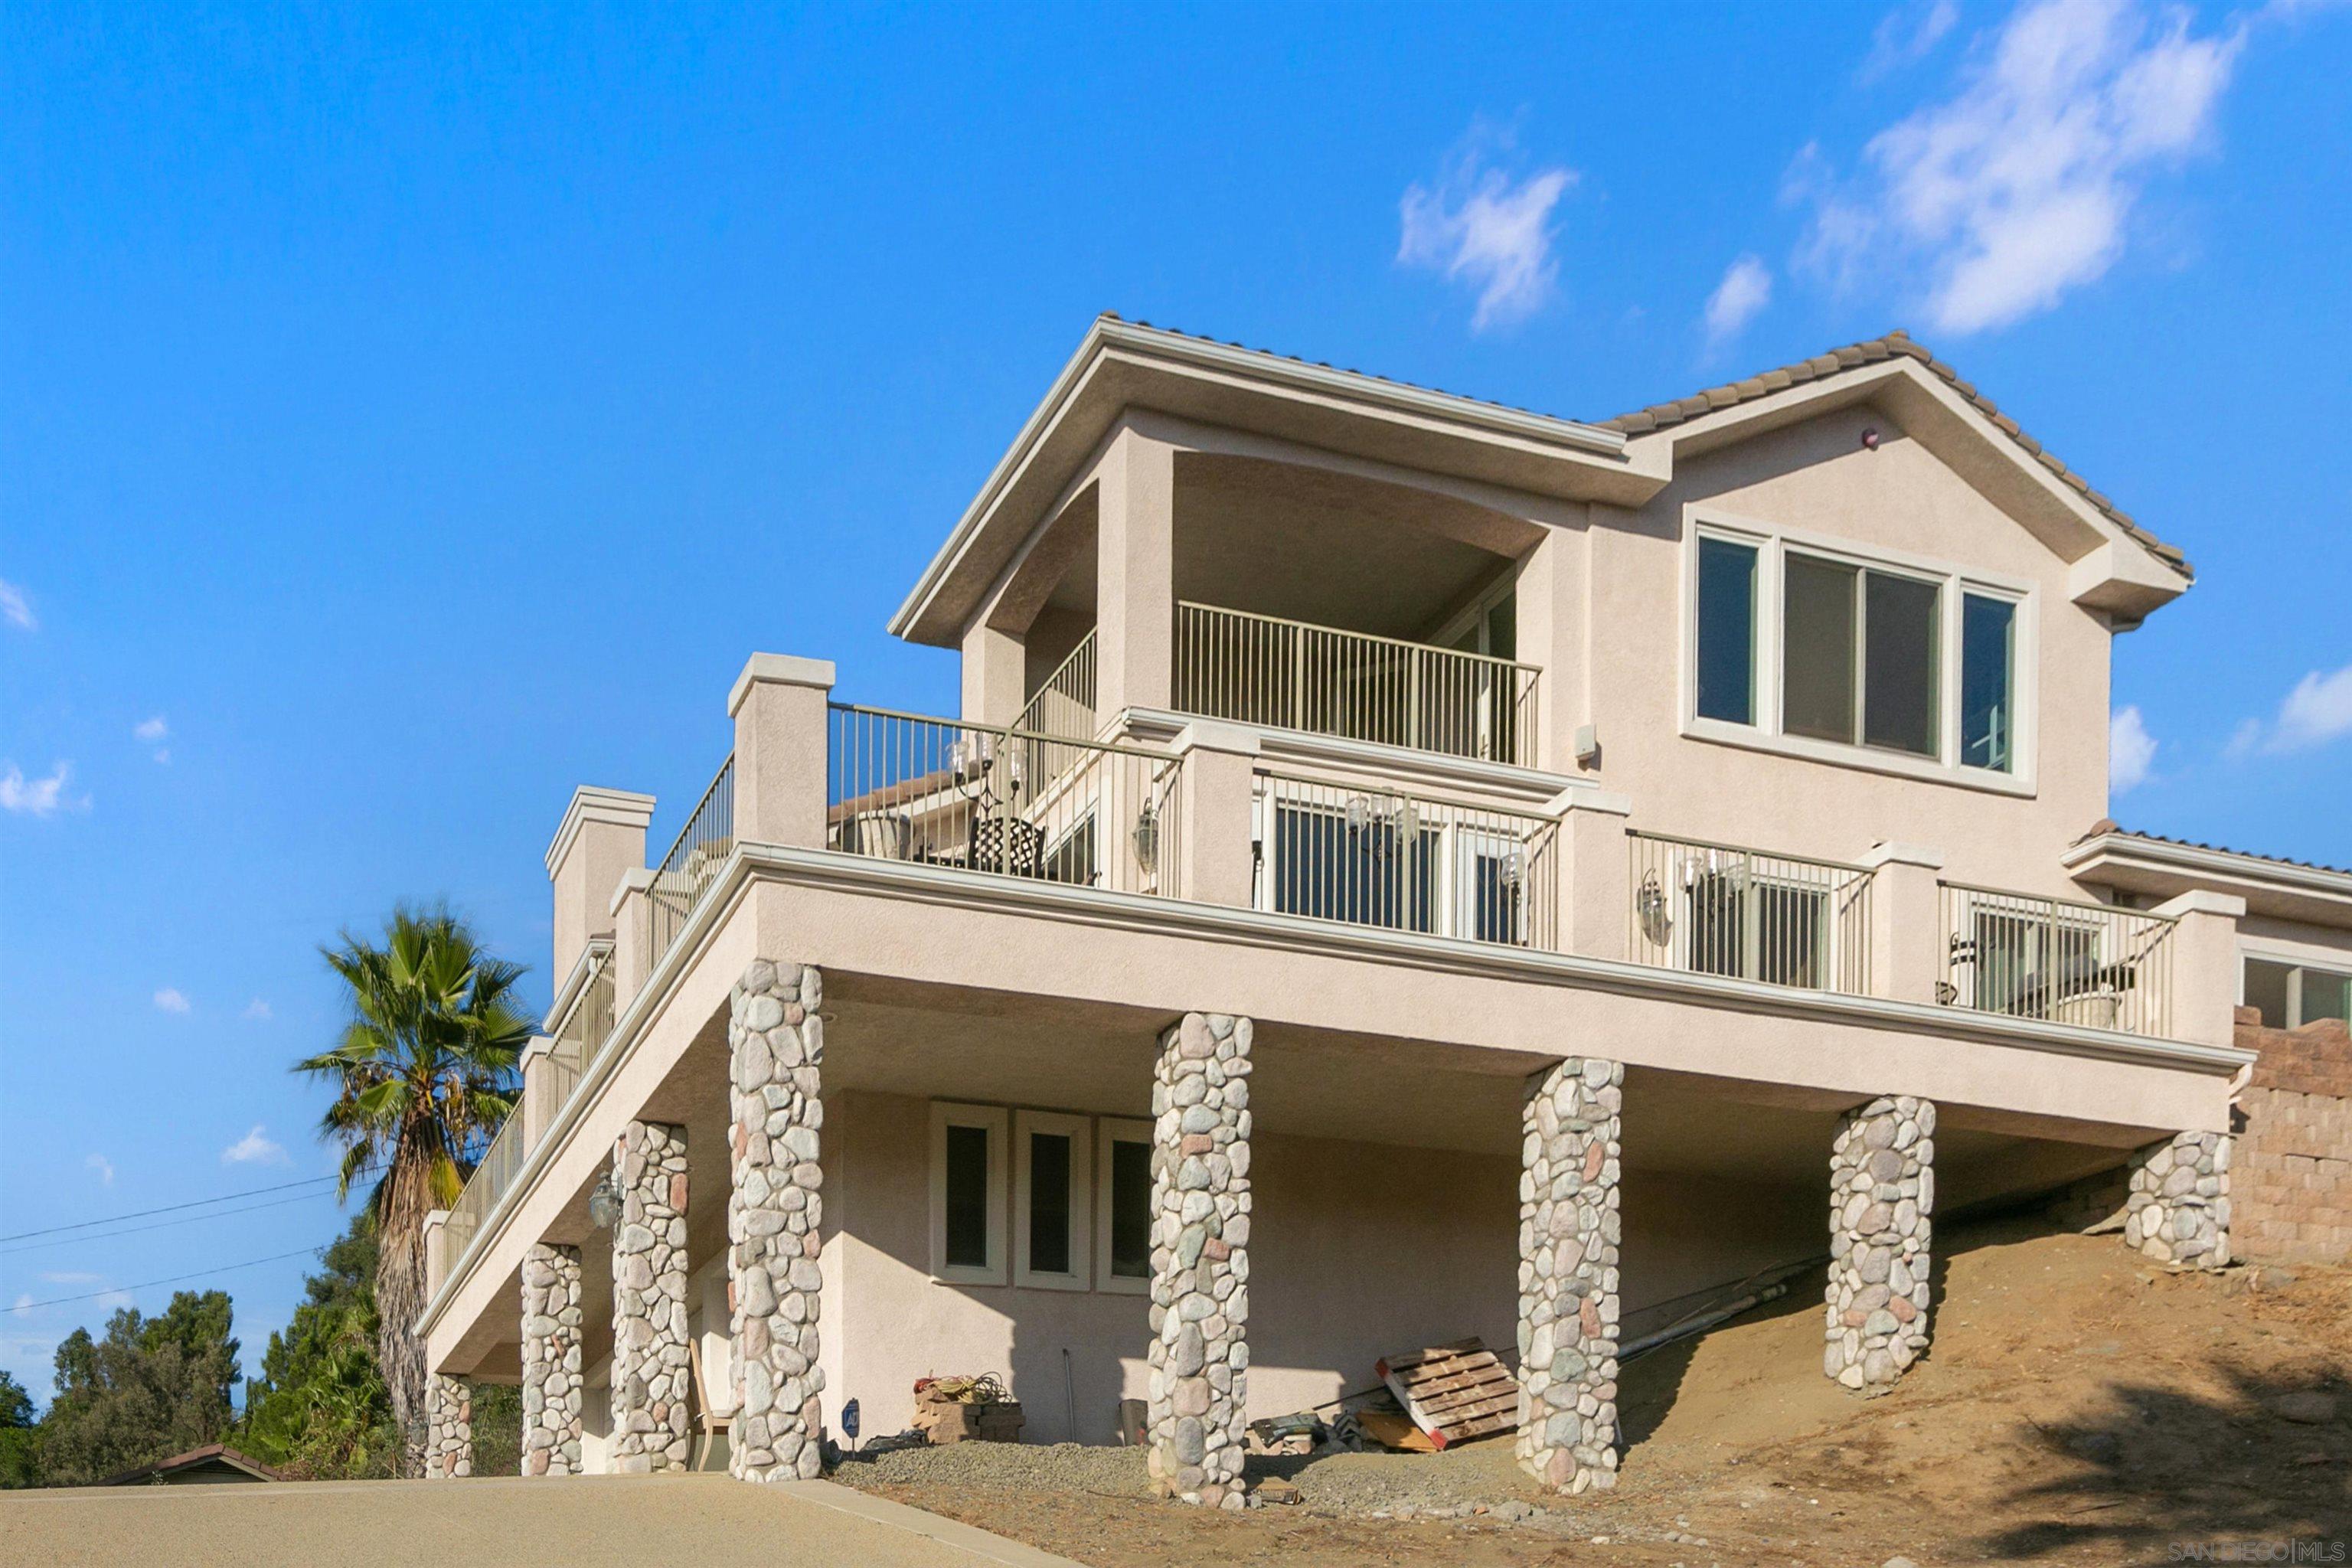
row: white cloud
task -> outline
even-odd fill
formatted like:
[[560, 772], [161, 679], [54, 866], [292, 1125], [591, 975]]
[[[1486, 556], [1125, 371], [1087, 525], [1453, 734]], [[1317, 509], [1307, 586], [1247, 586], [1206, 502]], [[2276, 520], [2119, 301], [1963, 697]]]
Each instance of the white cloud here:
[[1709, 346], [1718, 346], [1738, 333], [1769, 301], [1772, 286], [1771, 271], [1755, 255], [1746, 253], [1732, 263], [1707, 300], [1703, 318]]
[[1458, 155], [1433, 188], [1415, 183], [1401, 200], [1401, 238], [1396, 258], [1399, 264], [1433, 268], [1478, 290], [1472, 328], [1480, 331], [1525, 320], [1546, 303], [1555, 281], [1553, 209], [1580, 175], [1563, 165], [1539, 169], [1516, 183], [1501, 170], [1486, 166], [1476, 142], [1489, 139], [1474, 131], [1471, 147]]
[[264, 1124], [256, 1124], [245, 1137], [222, 1152], [222, 1163], [288, 1163], [287, 1153], [283, 1147], [266, 1136]]
[[0, 776], [0, 809], [10, 813], [44, 817], [53, 815], [61, 808], [85, 809], [89, 804], [89, 797], [70, 798], [63, 794], [70, 773], [70, 763], [58, 762], [47, 778], [27, 779], [19, 767], [10, 763]]
[[2238, 760], [2256, 752], [2282, 753], [2311, 750], [2352, 733], [2352, 663], [2331, 672], [2310, 671], [2287, 694], [2272, 721], [2249, 718], [2240, 724], [2224, 752], [2227, 756]]
[[152, 743], [165, 739], [170, 732], [168, 723], [163, 716], [156, 715], [136, 725], [133, 731], [135, 737], [142, 742]]
[[0, 578], [0, 618], [22, 629], [28, 631], [37, 630], [38, 624], [22, 587]]
[[2119, 795], [2135, 788], [2148, 778], [2157, 750], [2157, 742], [2147, 729], [2140, 710], [2134, 704], [2113, 711], [2110, 729], [2110, 775], [2111, 794]]
[[93, 1152], [86, 1156], [85, 1167], [97, 1173], [102, 1185], [110, 1186], [113, 1184], [116, 1173], [115, 1168], [108, 1158], [101, 1153]]
[[1859, 74], [1866, 83], [1925, 58], [1960, 19], [1957, 0], [1927, 0], [1927, 4], [1897, 7], [1888, 11], [1873, 32], [1873, 47]]
[[270, 1004], [262, 998], [255, 997], [247, 1005], [241, 1015], [245, 1019], [256, 1021], [268, 1021], [273, 1017], [273, 1012]]
[[184, 1015], [192, 1011], [192, 1002], [177, 988], [168, 986], [157, 991], [153, 997], [153, 1005], [159, 1010], [173, 1014]]
[[2221, 34], [2193, 35], [2186, 9], [2153, 10], [2137, 0], [2035, 0], [2015, 11], [1982, 49], [1958, 91], [1884, 130], [1864, 147], [1865, 174], [1854, 182], [1807, 179], [1817, 211], [1800, 259], [1846, 286], [1869, 274], [1927, 279], [1925, 307], [1937, 330], [1966, 333], [2000, 326], [2052, 307], [2069, 290], [2101, 278], [2123, 253], [2132, 213], [2150, 175], [2184, 161], [2203, 143], [2245, 37], [2242, 23]]

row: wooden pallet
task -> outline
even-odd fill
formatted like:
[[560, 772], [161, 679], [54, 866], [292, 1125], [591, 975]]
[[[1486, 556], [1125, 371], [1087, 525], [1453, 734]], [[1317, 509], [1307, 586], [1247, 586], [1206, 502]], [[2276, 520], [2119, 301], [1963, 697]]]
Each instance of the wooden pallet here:
[[1411, 1418], [1437, 1448], [1511, 1430], [1517, 1426], [1519, 1394], [1518, 1381], [1497, 1355], [1476, 1337], [1380, 1359], [1375, 1369]]

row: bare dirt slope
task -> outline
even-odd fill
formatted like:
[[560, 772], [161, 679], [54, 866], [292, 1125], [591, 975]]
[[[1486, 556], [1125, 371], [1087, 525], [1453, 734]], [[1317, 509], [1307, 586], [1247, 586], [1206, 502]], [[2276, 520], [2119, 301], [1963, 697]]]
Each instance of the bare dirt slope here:
[[2315, 1268], [2177, 1276], [2141, 1265], [2112, 1237], [2042, 1235], [2014, 1222], [1955, 1230], [1939, 1264], [1935, 1350], [1892, 1395], [1865, 1403], [1822, 1374], [1818, 1279], [1795, 1284], [1787, 1300], [1705, 1338], [1633, 1363], [1623, 1376], [1629, 1447], [1617, 1489], [1574, 1502], [1547, 1497], [1517, 1473], [1506, 1438], [1431, 1456], [1358, 1455], [1252, 1463], [1297, 1479], [1303, 1505], [1217, 1515], [1148, 1499], [1139, 1452], [969, 1445], [845, 1464], [837, 1479], [1107, 1568], [1175, 1562], [1505, 1565], [1560, 1563], [1878, 1564], [1899, 1553], [1923, 1564], [2011, 1561], [2096, 1563], [2207, 1559], [2244, 1542], [2318, 1542], [2316, 1562], [2352, 1562], [2352, 1271]]

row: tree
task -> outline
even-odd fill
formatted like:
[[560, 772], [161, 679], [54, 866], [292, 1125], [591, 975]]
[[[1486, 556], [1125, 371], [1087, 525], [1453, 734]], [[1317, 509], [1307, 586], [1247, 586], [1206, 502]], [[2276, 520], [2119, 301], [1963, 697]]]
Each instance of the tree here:
[[346, 931], [341, 947], [321, 952], [351, 992], [352, 1017], [335, 1048], [299, 1063], [297, 1069], [329, 1080], [336, 1095], [322, 1121], [322, 1137], [343, 1147], [339, 1193], [373, 1170], [380, 1173], [370, 1198], [379, 1247], [375, 1276], [378, 1355], [402, 1448], [401, 1474], [421, 1474], [427, 1415], [424, 1352], [415, 1326], [425, 1303], [424, 1216], [455, 1203], [472, 1165], [513, 1106], [515, 1068], [533, 1021], [517, 1009], [514, 988], [524, 970], [485, 955], [469, 929], [444, 910], [423, 911], [397, 909], [377, 947]]
[[0, 1488], [12, 1489], [38, 1485], [39, 1474], [37, 1448], [37, 1432], [32, 1400], [27, 1391], [9, 1373], [0, 1370]]
[[233, 1424], [232, 1389], [239, 1375], [231, 1300], [226, 1292], [176, 1292], [164, 1314], [151, 1319], [128, 1307], [113, 1313], [102, 1341], [79, 1328], [60, 1344], [56, 1354], [56, 1395], [38, 1430], [38, 1461], [43, 1482], [53, 1485], [89, 1485], [138, 1466], [224, 1439]]
[[247, 1452], [302, 1479], [381, 1478], [396, 1473], [400, 1453], [387, 1388], [377, 1363], [378, 1318], [373, 1283], [378, 1259], [373, 1215], [363, 1209], [323, 1256], [321, 1268], [306, 1281], [306, 1297], [284, 1331], [272, 1333], [257, 1376], [248, 1383], [245, 1418], [237, 1440]]

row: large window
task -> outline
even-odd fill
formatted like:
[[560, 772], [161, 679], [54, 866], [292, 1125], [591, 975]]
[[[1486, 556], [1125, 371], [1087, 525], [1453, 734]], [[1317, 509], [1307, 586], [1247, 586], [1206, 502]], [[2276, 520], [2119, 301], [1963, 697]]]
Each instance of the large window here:
[[1798, 743], [1785, 748], [1822, 755], [1817, 743], [1989, 773], [2016, 773], [2020, 767], [2021, 590], [1972, 582], [1958, 572], [1910, 563], [1881, 563], [1764, 535], [1746, 537], [1703, 524], [1693, 551], [1694, 616], [1689, 636], [1691, 714], [1701, 725], [1733, 726]]
[[2294, 1029], [2323, 1019], [2352, 1020], [2352, 973], [2278, 959], [2249, 956], [2244, 960], [2243, 997], [2245, 1005], [2258, 1008], [2263, 1026]]
[[1098, 1121], [1096, 1237], [1096, 1283], [1098, 1289], [1132, 1293], [1148, 1292], [1150, 1278], [1152, 1122], [1146, 1121], [1105, 1119]]

